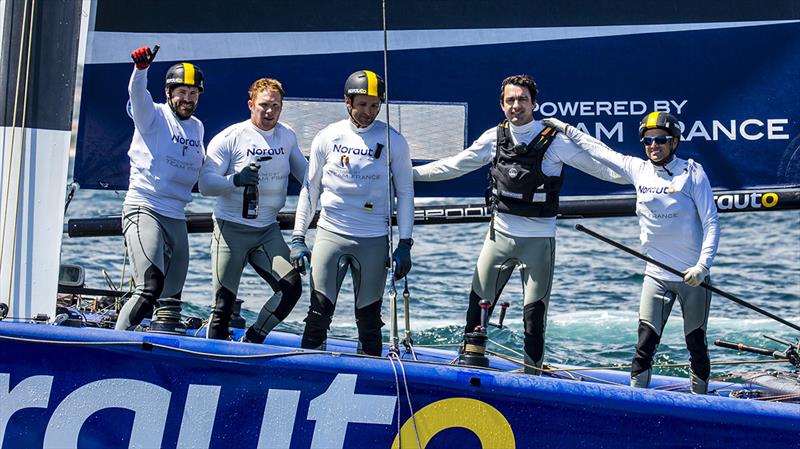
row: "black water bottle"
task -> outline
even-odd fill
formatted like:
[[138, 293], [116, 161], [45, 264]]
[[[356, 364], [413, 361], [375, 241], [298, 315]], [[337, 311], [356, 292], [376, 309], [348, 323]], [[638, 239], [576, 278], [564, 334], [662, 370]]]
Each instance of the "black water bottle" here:
[[[258, 215], [258, 209], [259, 195], [258, 184], [254, 185], [249, 185], [245, 186], [243, 194], [242, 213], [243, 218], [250, 219], [255, 219]], [[250, 170], [258, 170], [259, 166], [254, 163], [250, 163]]]

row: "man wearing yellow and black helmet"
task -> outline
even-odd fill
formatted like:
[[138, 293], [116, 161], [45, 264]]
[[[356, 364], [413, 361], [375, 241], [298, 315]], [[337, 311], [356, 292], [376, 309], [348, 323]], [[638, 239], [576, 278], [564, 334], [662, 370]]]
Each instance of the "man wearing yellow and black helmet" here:
[[130, 257], [135, 285], [135, 290], [120, 312], [116, 325], [117, 329], [131, 329], [151, 315], [158, 298], [180, 298], [189, 263], [188, 239], [184, 209], [186, 204], [192, 200], [192, 189], [198, 180], [205, 152], [203, 141], [204, 129], [202, 122], [193, 115], [203, 88], [203, 74], [196, 65], [186, 62], [178, 63], [168, 69], [165, 82], [166, 103], [155, 103], [147, 88], [147, 72], [159, 48], [140, 47], [132, 52], [131, 57], [135, 65], [129, 84], [128, 112], [134, 124], [134, 132], [128, 153], [131, 165], [128, 191], [123, 204], [123, 229], [127, 251]]
[[[355, 295], [355, 313], [359, 339], [359, 352], [377, 356], [382, 353], [381, 316], [382, 295], [385, 287], [389, 252], [389, 218], [395, 198], [400, 241], [393, 254], [395, 279], [405, 277], [411, 267], [411, 257], [413, 214], [413, 184], [408, 144], [401, 134], [376, 118], [385, 99], [385, 84], [381, 77], [369, 70], [360, 70], [350, 75], [345, 83], [344, 100], [349, 118], [330, 125], [317, 134], [311, 145], [308, 168], [298, 202], [290, 259], [295, 267], [303, 273], [309, 261], [313, 270], [311, 274], [311, 303], [301, 344], [303, 348], [324, 348], [340, 288], [347, 271], [351, 270]], [[305, 236], [316, 209], [320, 210], [313, 255], [305, 242]]]
[[646, 268], [640, 300], [637, 344], [631, 371], [631, 387], [649, 387], [653, 360], [670, 312], [676, 300], [682, 305], [685, 339], [690, 355], [691, 392], [705, 394], [711, 368], [707, 349], [706, 334], [711, 295], [710, 291], [700, 286], [702, 282], [711, 283], [709, 271], [716, 253], [719, 240], [719, 221], [710, 183], [701, 165], [691, 159], [685, 160], [676, 157], [675, 152], [681, 140], [681, 128], [678, 119], [665, 112], [651, 112], [642, 119], [639, 126], [639, 135], [647, 160], [620, 154], [612, 150], [596, 139], [556, 119], [544, 119], [547, 124], [561, 131], [598, 161], [617, 172], [635, 186], [637, 198], [636, 212], [639, 219], [641, 244], [649, 257], [684, 273], [681, 278], [649, 262]]
[[168, 69], [165, 81], [165, 92], [167, 96], [167, 100], [170, 107], [180, 119], [186, 120], [193, 114], [199, 99], [199, 95], [204, 91], [204, 84], [203, 73], [198, 67], [191, 63], [186, 62], [182, 62], [173, 65]]
[[[644, 149], [647, 156], [651, 163], [659, 167], [664, 167], [666, 171], [669, 171], [666, 167], [673, 161], [676, 149], [680, 143], [681, 135], [680, 123], [673, 115], [662, 112], [653, 112], [646, 115], [641, 121], [639, 127], [639, 131], [640, 139], [644, 145]], [[662, 145], [661, 140], [656, 140], [655, 145], [650, 139], [645, 140], [646, 135], [648, 137], [666, 136], [666, 143]]]

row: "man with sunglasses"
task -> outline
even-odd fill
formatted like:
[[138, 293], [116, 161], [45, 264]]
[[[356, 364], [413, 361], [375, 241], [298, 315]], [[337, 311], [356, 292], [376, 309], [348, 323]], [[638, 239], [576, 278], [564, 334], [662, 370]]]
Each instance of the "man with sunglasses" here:
[[554, 270], [556, 221], [559, 194], [563, 180], [562, 167], [566, 164], [604, 180], [625, 183], [621, 176], [600, 164], [562, 135], [532, 117], [538, 90], [533, 79], [527, 75], [513, 75], [501, 82], [500, 106], [506, 118], [500, 125], [488, 129], [469, 147], [455, 155], [414, 168], [414, 181], [437, 181], [455, 178], [490, 164], [491, 185], [488, 195], [492, 209], [492, 220], [474, 272], [467, 313], [465, 333], [472, 333], [480, 323], [481, 314], [480, 301], [485, 299], [491, 302], [490, 312], [517, 266], [521, 267], [524, 296], [523, 302], [525, 373], [539, 374], [543, 363], [547, 312]]
[[685, 339], [690, 355], [690, 376], [692, 393], [705, 395], [710, 371], [710, 362], [707, 349], [706, 332], [711, 295], [709, 290], [699, 286], [702, 282], [710, 283], [709, 271], [717, 250], [719, 238], [719, 221], [710, 183], [701, 165], [691, 159], [684, 160], [674, 156], [681, 137], [680, 124], [674, 116], [661, 112], [651, 112], [640, 123], [639, 134], [648, 160], [619, 154], [596, 139], [556, 119], [545, 119], [544, 122], [562, 132], [595, 159], [619, 173], [635, 186], [637, 197], [636, 211], [641, 229], [640, 239], [647, 256], [683, 272], [683, 279], [651, 264], [646, 267], [640, 303], [637, 346], [632, 364], [631, 386], [645, 388], [649, 386], [652, 362], [668, 317], [676, 299], [680, 302], [683, 314]]

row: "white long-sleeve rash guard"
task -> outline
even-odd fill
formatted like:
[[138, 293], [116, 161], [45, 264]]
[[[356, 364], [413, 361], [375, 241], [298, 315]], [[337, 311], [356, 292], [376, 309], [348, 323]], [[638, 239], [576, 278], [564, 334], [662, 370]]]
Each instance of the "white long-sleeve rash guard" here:
[[[388, 234], [388, 206], [387, 157], [389, 153], [386, 143], [386, 123], [376, 120], [366, 128], [357, 128], [347, 119], [332, 124], [318, 133], [312, 142], [307, 173], [299, 199], [293, 236], [304, 236], [319, 204], [321, 208], [318, 226], [335, 233], [358, 237], [380, 237]], [[411, 238], [414, 215], [413, 182], [408, 144], [403, 136], [391, 128], [391, 166], [394, 195], [397, 201], [397, 217], [400, 239]], [[379, 144], [382, 148], [379, 157], [375, 157]]]
[[[717, 250], [720, 232], [717, 210], [710, 184], [702, 166], [694, 161], [675, 158], [665, 167], [658, 167], [646, 160], [617, 153], [598, 140], [570, 126], [566, 132], [572, 140], [595, 158], [633, 183], [636, 189], [637, 199], [636, 211], [641, 229], [640, 240], [648, 256], [680, 271], [684, 271], [697, 263], [701, 263], [710, 269]], [[645, 273], [661, 280], [678, 281], [683, 279], [649, 263]]]
[[[230, 126], [215, 136], [210, 142], [199, 180], [199, 189], [202, 194], [208, 196], [218, 196], [214, 211], [215, 218], [255, 227], [266, 227], [276, 222], [278, 213], [285, 203], [290, 172], [300, 183], [304, 179], [307, 163], [298, 146], [295, 132], [289, 127], [279, 122], [273, 129], [266, 131], [259, 129], [249, 119]], [[257, 218], [252, 219], [242, 218], [243, 187], [234, 187], [233, 176], [251, 163], [259, 163], [259, 201]], [[258, 162], [259, 157], [270, 157], [271, 159]]]
[[147, 69], [143, 70], [134, 69], [129, 84], [129, 114], [136, 125], [128, 154], [131, 166], [128, 191], [124, 201], [124, 205], [144, 206], [170, 218], [185, 219], [184, 209], [186, 204], [192, 200], [191, 190], [198, 179], [205, 151], [203, 146], [204, 128], [200, 120], [193, 116], [186, 120], [180, 120], [167, 103], [155, 104], [147, 88]]
[[[458, 177], [482, 167], [492, 162], [496, 150], [497, 128], [493, 127], [483, 133], [472, 145], [455, 155], [413, 168], [415, 181], [439, 181]], [[548, 176], [559, 176], [565, 163], [600, 179], [622, 184], [629, 183], [617, 173], [594, 160], [584, 151], [579, 148], [559, 132], [546, 151], [542, 164], [542, 172]], [[497, 230], [515, 237], [554, 237], [556, 233], [556, 217], [524, 217], [506, 213], [496, 212], [494, 225]], [[540, 121], [535, 120], [523, 126], [510, 125], [511, 135], [515, 144], [527, 144], [545, 128]]]

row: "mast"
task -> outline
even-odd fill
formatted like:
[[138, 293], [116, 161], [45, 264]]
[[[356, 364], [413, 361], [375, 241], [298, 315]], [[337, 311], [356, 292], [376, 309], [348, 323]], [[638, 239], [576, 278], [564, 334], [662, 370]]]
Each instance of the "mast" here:
[[81, 16], [81, 2], [76, 0], [0, 0], [2, 19], [0, 26], [0, 208], [0, 302], [9, 304], [11, 317], [33, 317], [39, 314], [54, 315], [64, 212], [64, 198], [69, 158], [69, 151]]

